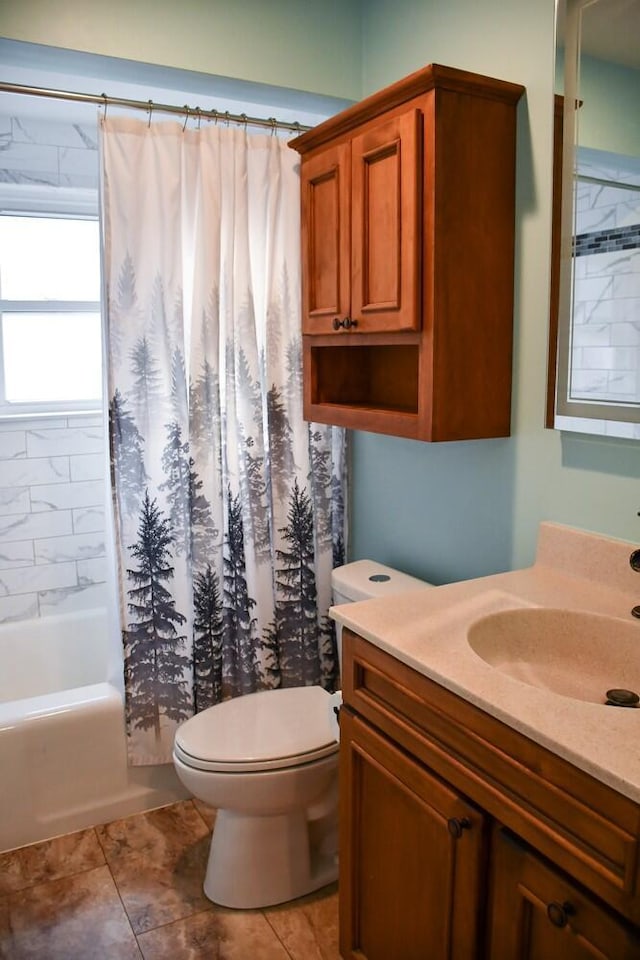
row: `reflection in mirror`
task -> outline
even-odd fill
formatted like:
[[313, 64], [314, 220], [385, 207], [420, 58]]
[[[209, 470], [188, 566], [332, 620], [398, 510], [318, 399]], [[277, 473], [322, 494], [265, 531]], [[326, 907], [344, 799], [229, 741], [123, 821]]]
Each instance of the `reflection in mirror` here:
[[563, 95], [561, 213], [556, 399], [554, 424], [556, 428], [640, 439], [640, 41], [640, 0], [569, 0], [558, 6], [558, 70]]

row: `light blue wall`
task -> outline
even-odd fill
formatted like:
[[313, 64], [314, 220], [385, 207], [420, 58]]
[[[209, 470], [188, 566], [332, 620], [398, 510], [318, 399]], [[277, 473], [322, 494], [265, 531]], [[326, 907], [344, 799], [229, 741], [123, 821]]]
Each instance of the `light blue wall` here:
[[579, 96], [583, 103], [578, 116], [580, 145], [631, 156], [640, 157], [640, 71], [610, 63], [590, 57], [581, 57]]
[[437, 446], [362, 433], [353, 433], [352, 557], [370, 556], [438, 581], [483, 574], [531, 562], [539, 520], [550, 519], [623, 538], [639, 540], [640, 446], [626, 442], [557, 434], [543, 428], [546, 384], [554, 51], [554, 0], [299, 0], [181, 0], [111, 0], [24, 0], [0, 5], [0, 33], [12, 39], [245, 79], [348, 98], [369, 93], [428, 63], [438, 62], [522, 83], [528, 90], [519, 107], [519, 123], [516, 243], [513, 438]]
[[[579, 96], [582, 103], [579, 115], [579, 133], [581, 145], [592, 148], [636, 157], [640, 157], [640, 121], [638, 116], [640, 100], [640, 71], [587, 56], [582, 56], [580, 63], [580, 87]], [[561, 48], [557, 56], [555, 80], [555, 88], [558, 93], [563, 92], [564, 52]]]
[[554, 0], [446, 0], [369, 0], [364, 15], [364, 85], [366, 94], [429, 62], [437, 62], [524, 84], [527, 93], [519, 105], [515, 293], [514, 395], [511, 439], [435, 445], [354, 432], [352, 451], [352, 558], [372, 557], [439, 582], [490, 573], [533, 561], [538, 523], [545, 518], [626, 539], [640, 539], [640, 523], [635, 514], [640, 505], [640, 446], [628, 442], [561, 434], [544, 429], [548, 308], [552, 133], [552, 101], [554, 81]]
[[351, 99], [361, 97], [362, 36], [359, 0], [173, 0], [5, 0], [0, 3], [0, 36], [16, 40], [216, 75], [282, 86]]

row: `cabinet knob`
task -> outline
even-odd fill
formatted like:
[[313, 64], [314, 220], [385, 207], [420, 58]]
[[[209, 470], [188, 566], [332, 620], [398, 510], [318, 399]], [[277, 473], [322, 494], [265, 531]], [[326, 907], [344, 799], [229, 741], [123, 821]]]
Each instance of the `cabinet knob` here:
[[567, 925], [569, 917], [576, 913], [576, 909], [570, 902], [566, 901], [561, 904], [556, 901], [547, 904], [547, 914], [548, 918], [553, 925], [559, 928], [563, 928]]
[[449, 832], [454, 838], [459, 839], [462, 835], [463, 831], [471, 828], [471, 821], [466, 816], [461, 818], [450, 818], [447, 822]]
[[357, 327], [357, 320], [347, 317], [343, 318], [342, 320], [337, 317], [333, 319], [333, 329], [337, 331], [342, 328], [346, 330]]

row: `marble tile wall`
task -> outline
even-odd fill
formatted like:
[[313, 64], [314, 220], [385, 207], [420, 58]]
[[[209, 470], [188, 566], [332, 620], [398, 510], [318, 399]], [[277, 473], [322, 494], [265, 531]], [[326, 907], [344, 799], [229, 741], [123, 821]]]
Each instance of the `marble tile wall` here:
[[[0, 420], [0, 623], [103, 607], [107, 604], [105, 533], [105, 438], [101, 414], [94, 416]], [[14, 187], [60, 187], [97, 196], [98, 176], [97, 126], [17, 114], [19, 103], [14, 114], [0, 112], [0, 181], [5, 199]]]
[[21, 116], [0, 113], [0, 183], [12, 183], [93, 189], [98, 188], [97, 124], [82, 124], [70, 122], [56, 122], [37, 117]]
[[105, 440], [102, 415], [76, 416], [18, 420], [0, 420], [0, 623], [107, 606], [107, 566], [105, 542], [106, 465]]
[[585, 177], [577, 189], [576, 232], [579, 239], [574, 260], [573, 348], [571, 389], [573, 397], [637, 403], [640, 398], [640, 162], [627, 158], [619, 158], [589, 150], [579, 161], [579, 173]]

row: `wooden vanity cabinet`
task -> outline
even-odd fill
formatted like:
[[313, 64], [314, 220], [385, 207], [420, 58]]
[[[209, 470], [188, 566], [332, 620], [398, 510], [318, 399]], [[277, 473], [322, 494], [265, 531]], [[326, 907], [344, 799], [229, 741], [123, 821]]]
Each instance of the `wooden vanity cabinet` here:
[[346, 629], [343, 633], [343, 707], [340, 714], [340, 948], [343, 959], [396, 960], [427, 957], [431, 960], [575, 960], [598, 957], [619, 960], [640, 959], [640, 806]]
[[421, 960], [440, 957], [470, 960], [478, 956], [480, 890], [484, 857], [484, 816], [473, 805], [367, 725], [344, 710], [341, 715], [342, 771], [342, 820], [349, 825], [349, 844], [341, 848], [341, 868], [352, 880], [344, 888], [341, 905], [348, 928], [342, 931], [343, 957], [357, 957], [369, 960]]
[[427, 440], [456, 440], [509, 435], [510, 423], [513, 299], [516, 105], [523, 91], [522, 86], [432, 64], [352, 107], [289, 143], [301, 156], [302, 302], [304, 415], [309, 420]]
[[495, 832], [494, 843], [491, 850], [490, 918], [488, 936], [488, 956], [495, 960], [592, 960], [596, 958], [610, 958], [614, 960], [637, 960], [640, 955], [640, 940], [636, 931], [566, 876], [558, 872], [507, 831], [500, 829]]

